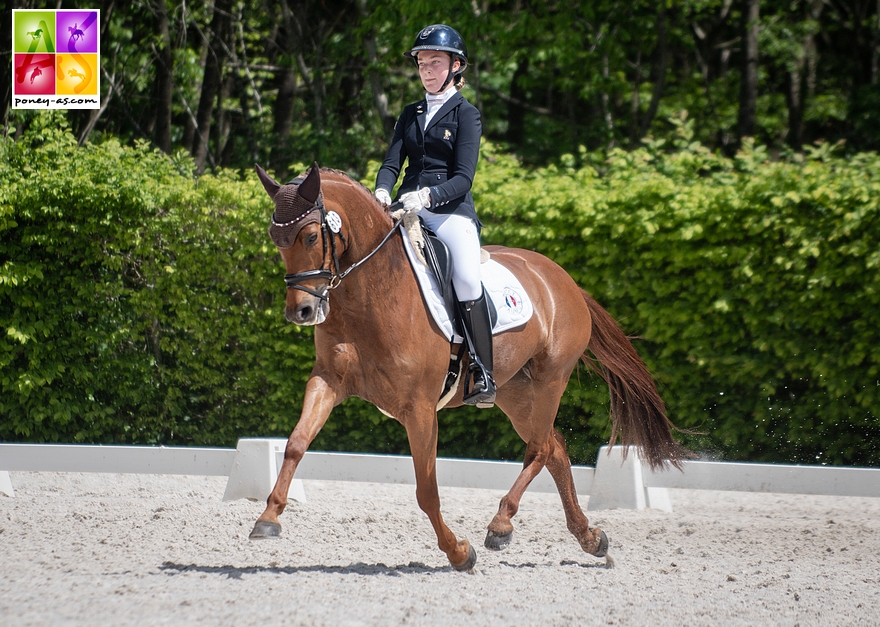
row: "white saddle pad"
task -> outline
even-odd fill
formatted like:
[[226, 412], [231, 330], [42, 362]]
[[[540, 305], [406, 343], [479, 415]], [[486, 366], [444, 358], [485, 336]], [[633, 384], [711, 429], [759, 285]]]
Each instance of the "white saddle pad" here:
[[[498, 314], [493, 330], [494, 335], [525, 324], [531, 317], [534, 311], [532, 302], [519, 281], [511, 271], [496, 261], [490, 259], [481, 266], [482, 281]], [[462, 342], [463, 338], [453, 332], [454, 326], [441, 295], [437, 281], [428, 267], [418, 259], [406, 229], [400, 226], [407, 255], [414, 270], [426, 305], [438, 326], [452, 343]]]

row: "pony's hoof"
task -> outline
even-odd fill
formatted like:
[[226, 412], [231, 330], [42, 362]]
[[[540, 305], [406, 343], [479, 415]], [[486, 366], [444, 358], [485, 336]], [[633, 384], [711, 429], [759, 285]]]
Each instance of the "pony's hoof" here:
[[498, 551], [505, 549], [511, 544], [513, 536], [513, 531], [502, 534], [498, 534], [490, 530], [489, 529], [483, 545], [489, 550]]
[[249, 536], [249, 540], [266, 539], [279, 539], [281, 532], [281, 524], [265, 521], [257, 521], [252, 531]]
[[595, 552], [591, 554], [597, 557], [604, 557], [607, 555], [609, 547], [609, 542], [605, 532], [600, 530], [599, 544]]
[[474, 549], [471, 545], [468, 545], [468, 557], [463, 563], [459, 564], [450, 563], [453, 568], [458, 571], [468, 571], [472, 569], [476, 563], [477, 557], [476, 553]]

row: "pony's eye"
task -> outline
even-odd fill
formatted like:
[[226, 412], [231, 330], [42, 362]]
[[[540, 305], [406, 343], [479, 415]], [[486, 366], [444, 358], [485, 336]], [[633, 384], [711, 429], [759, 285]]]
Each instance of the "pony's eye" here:
[[306, 243], [309, 247], [310, 246], [314, 245], [317, 241], [318, 237], [317, 234], [313, 233], [306, 238]]

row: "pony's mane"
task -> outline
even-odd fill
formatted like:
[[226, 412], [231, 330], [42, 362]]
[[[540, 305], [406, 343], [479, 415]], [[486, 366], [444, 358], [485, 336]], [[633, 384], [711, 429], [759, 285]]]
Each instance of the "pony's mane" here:
[[[383, 214], [389, 215], [388, 209], [378, 201], [370, 189], [362, 183], [352, 178], [345, 172], [341, 170], [321, 166], [320, 171], [322, 175], [327, 174], [332, 176], [327, 180], [335, 180], [344, 183], [349, 183], [370, 199]], [[300, 176], [304, 177], [308, 172], [308, 170]]]

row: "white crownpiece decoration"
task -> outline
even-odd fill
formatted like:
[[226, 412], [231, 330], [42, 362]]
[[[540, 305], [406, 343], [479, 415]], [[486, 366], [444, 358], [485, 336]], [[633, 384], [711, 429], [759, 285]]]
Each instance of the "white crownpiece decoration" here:
[[334, 233], [339, 233], [341, 229], [342, 225], [342, 221], [340, 216], [336, 212], [331, 210], [326, 215], [325, 221], [329, 229]]

